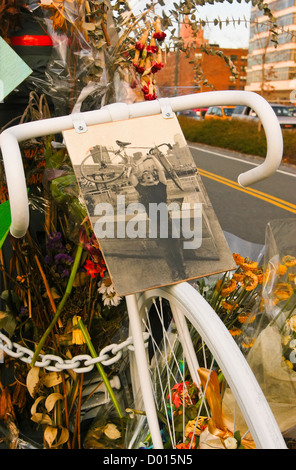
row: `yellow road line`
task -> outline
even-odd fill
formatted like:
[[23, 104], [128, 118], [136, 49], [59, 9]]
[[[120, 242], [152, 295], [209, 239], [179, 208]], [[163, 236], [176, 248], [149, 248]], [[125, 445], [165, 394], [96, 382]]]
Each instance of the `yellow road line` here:
[[234, 181], [199, 168], [198, 169], [200, 175], [211, 179], [231, 187], [235, 189], [258, 198], [277, 206], [283, 209], [291, 212], [296, 214], [296, 205], [292, 203], [283, 200], [251, 188], [244, 188]]

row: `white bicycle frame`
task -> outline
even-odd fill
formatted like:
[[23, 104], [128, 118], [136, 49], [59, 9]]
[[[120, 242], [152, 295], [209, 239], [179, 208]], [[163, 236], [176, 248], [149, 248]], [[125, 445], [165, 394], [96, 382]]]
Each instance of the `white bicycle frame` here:
[[[98, 110], [26, 123], [9, 128], [3, 131], [0, 136], [0, 146], [2, 153], [10, 202], [11, 218], [10, 232], [16, 238], [20, 238], [25, 235], [29, 225], [29, 209], [26, 182], [19, 143], [29, 139], [59, 133], [64, 130], [75, 128], [77, 132], [87, 132], [87, 126], [103, 123], [130, 119], [138, 117], [156, 115], [161, 113], [166, 118], [170, 118], [174, 112], [195, 108], [217, 105], [245, 105], [251, 107], [257, 114], [261, 122], [266, 135], [267, 145], [267, 152], [266, 157], [262, 164], [238, 176], [238, 181], [241, 186], [249, 186], [272, 175], [278, 168], [281, 162], [283, 150], [282, 132], [277, 117], [268, 102], [256, 93], [241, 91], [217, 91], [177, 97], [160, 99], [149, 102], [143, 102], [131, 104], [119, 103], [108, 105]], [[147, 362], [145, 348], [140, 321], [138, 317], [137, 299], [136, 295], [131, 295], [126, 298], [134, 342], [136, 360], [139, 367], [142, 393], [145, 409], [149, 411], [147, 417], [151, 434], [153, 438], [154, 448], [162, 448], [162, 442], [157, 422], [157, 417], [148, 368], [142, 366]], [[185, 337], [182, 342], [189, 345], [188, 338]]]

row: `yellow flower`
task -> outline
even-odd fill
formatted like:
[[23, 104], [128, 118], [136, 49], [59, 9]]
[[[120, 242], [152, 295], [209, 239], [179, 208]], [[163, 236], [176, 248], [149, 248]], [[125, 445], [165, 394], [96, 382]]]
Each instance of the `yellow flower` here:
[[289, 368], [289, 369], [293, 370], [293, 366], [294, 367], [292, 362], [288, 360], [284, 357], [282, 358], [284, 363], [284, 364], [288, 366]]
[[282, 342], [283, 346], [284, 346], [288, 345], [291, 340], [291, 336], [289, 335], [287, 335], [282, 338]]
[[196, 419], [194, 419], [188, 422], [185, 427], [185, 437], [187, 437], [194, 432], [195, 435], [200, 435], [208, 419], [209, 418], [204, 417], [200, 417], [198, 420], [197, 424], [196, 421]]
[[81, 345], [85, 343], [85, 341], [82, 333], [78, 325], [78, 321], [80, 318], [79, 316], [75, 315], [74, 316], [72, 322], [73, 323], [72, 334], [72, 343], [74, 344]]

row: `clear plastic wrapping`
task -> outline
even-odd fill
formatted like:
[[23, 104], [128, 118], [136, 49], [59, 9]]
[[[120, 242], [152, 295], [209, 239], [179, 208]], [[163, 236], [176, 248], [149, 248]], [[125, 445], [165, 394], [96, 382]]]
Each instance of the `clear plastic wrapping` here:
[[256, 376], [276, 418], [282, 432], [287, 439], [296, 439], [296, 307], [295, 283], [296, 277], [296, 218], [290, 218], [271, 221], [266, 227], [265, 259], [264, 280], [262, 294], [262, 306], [263, 311], [261, 327], [255, 343], [248, 356], [249, 363]]

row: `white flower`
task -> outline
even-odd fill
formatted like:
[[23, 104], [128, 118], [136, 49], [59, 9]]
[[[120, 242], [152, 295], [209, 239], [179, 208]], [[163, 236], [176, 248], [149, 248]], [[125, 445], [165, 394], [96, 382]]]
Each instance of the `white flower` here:
[[121, 300], [121, 297], [116, 294], [116, 292], [112, 292], [114, 293], [106, 294], [108, 293], [103, 294], [102, 298], [105, 306], [118, 306]]
[[114, 285], [109, 277], [107, 277], [98, 283], [98, 292], [103, 295], [102, 296], [103, 301], [104, 305], [109, 307], [112, 306], [118, 306], [121, 300], [121, 297], [117, 295]]
[[99, 289], [98, 287], [98, 292], [102, 294], [111, 294], [116, 291], [114, 285], [109, 277], [106, 278], [105, 278], [98, 283]]
[[226, 449], [236, 449], [237, 447], [237, 440], [233, 437], [229, 437], [224, 440], [224, 445]]

